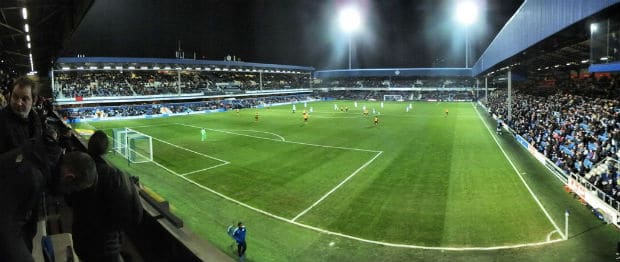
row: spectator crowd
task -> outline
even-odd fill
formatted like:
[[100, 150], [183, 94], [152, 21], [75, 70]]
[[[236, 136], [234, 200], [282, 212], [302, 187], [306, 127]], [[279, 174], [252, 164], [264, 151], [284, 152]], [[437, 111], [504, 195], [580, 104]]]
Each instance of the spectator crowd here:
[[297, 74], [273, 73], [262, 73], [262, 82], [258, 73], [246, 73], [230, 71], [184, 71], [180, 72], [167, 70], [157, 71], [142, 70], [138, 71], [63, 71], [56, 73], [54, 80], [54, 97], [58, 99], [81, 97], [145, 96], [154, 95], [187, 94], [206, 94], [211, 95], [241, 93], [262, 89], [267, 90], [301, 88], [309, 88], [309, 81], [307, 76]]
[[60, 115], [70, 121], [77, 119], [116, 117], [121, 117], [181, 113], [188, 113], [207, 110], [216, 110], [221, 109], [225, 110], [247, 108], [257, 107], [255, 106], [290, 102], [305, 101], [311, 98], [307, 95], [287, 95], [283, 96], [276, 96], [227, 100], [214, 100], [195, 102], [171, 103], [142, 104], [132, 105], [105, 106], [73, 108], [69, 107], [57, 110]]
[[[101, 157], [107, 150], [108, 143], [106, 134], [96, 136], [89, 147], [91, 154], [75, 150], [67, 135], [68, 128], [52, 114], [49, 105], [40, 99], [38, 82], [26, 77], [19, 77], [9, 84], [7, 95], [9, 102], [5, 108], [0, 109], [0, 190], [0, 261], [35, 261], [33, 254], [33, 242], [45, 242], [34, 238], [38, 231], [38, 223], [42, 220], [46, 226], [48, 197], [54, 195], [61, 199], [66, 199], [71, 207], [71, 232], [73, 236], [73, 247], [82, 261], [124, 261], [120, 253], [122, 241], [121, 235], [124, 230], [137, 226], [141, 219], [143, 210], [138, 195], [135, 182], [131, 181], [127, 175], [104, 161]], [[53, 254], [51, 247], [43, 244], [43, 249], [48, 250], [47, 254]], [[53, 261], [48, 256], [45, 261]]]
[[597, 168], [597, 163], [609, 157], [618, 161], [620, 154], [620, 88], [618, 75], [609, 77], [578, 79], [569, 79], [553, 81], [549, 84], [542, 85], [538, 82], [526, 82], [517, 84], [512, 95], [512, 118], [508, 121], [508, 111], [506, 105], [507, 93], [505, 89], [496, 90], [489, 95], [487, 105], [489, 112], [501, 118], [508, 126], [567, 174], [577, 174], [586, 178], [593, 184], [615, 199], [620, 201], [620, 171], [613, 161], [601, 168]]

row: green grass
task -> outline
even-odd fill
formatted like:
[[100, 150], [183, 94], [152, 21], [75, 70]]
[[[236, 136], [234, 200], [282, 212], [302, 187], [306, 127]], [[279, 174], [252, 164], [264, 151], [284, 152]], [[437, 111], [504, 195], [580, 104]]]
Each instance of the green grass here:
[[[232, 112], [144, 120], [92, 122], [76, 126], [103, 129], [111, 135], [112, 128], [129, 127], [154, 137], [154, 163], [128, 165], [127, 161], [114, 154], [109, 154], [109, 159], [169, 200], [188, 226], [198, 234], [232, 255], [228, 247], [231, 241], [224, 231], [225, 226], [241, 219], [248, 227], [248, 261], [367, 261], [454, 260], [499, 261], [506, 260], [557, 261], [613, 259], [614, 243], [619, 234], [612, 227], [602, 225], [562, 189], [562, 185], [513, 141], [509, 135], [500, 136], [499, 141], [518, 171], [511, 166], [471, 103], [415, 103], [413, 111], [405, 113], [405, 103], [387, 103], [382, 110], [377, 102], [360, 102], [381, 111], [380, 124], [374, 127], [371, 117], [364, 117], [351, 101], [309, 103], [314, 109], [307, 124], [303, 123], [300, 110], [292, 114], [290, 106], [242, 110], [239, 114]], [[538, 246], [496, 250], [442, 251], [380, 245], [326, 233], [330, 232], [373, 241], [434, 248], [480, 248], [538, 243], [561, 238], [551, 220], [563, 230], [563, 212], [567, 208], [572, 210], [570, 240]], [[269, 216], [221, 197], [198, 186], [194, 182], [247, 205], [273, 215]], [[549, 219], [517, 174], [521, 175], [548, 213]], [[349, 112], [334, 111], [333, 103], [349, 107]], [[200, 127], [207, 128], [207, 141], [200, 142]], [[323, 229], [321, 233], [295, 223]], [[261, 120], [254, 122], [254, 113], [259, 111]], [[449, 117], [444, 116], [444, 109], [449, 109]]]

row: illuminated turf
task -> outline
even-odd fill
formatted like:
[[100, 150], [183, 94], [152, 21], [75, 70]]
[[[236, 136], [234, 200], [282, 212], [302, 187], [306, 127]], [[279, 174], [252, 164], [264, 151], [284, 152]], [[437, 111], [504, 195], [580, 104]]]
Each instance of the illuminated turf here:
[[[377, 245], [327, 234], [331, 232], [371, 241], [435, 248], [486, 248], [541, 243], [562, 238], [556, 229], [563, 228], [561, 207], [545, 202], [548, 196], [539, 193], [533, 184], [533, 195], [520, 178], [533, 171], [544, 176], [544, 171], [527, 163], [518, 164], [513, 168], [471, 103], [415, 103], [411, 112], [405, 112], [406, 103], [387, 103], [381, 109], [379, 102], [360, 102], [356, 109], [351, 101], [308, 103], [314, 109], [305, 125], [301, 113], [304, 104], [297, 104], [297, 113], [291, 113], [291, 105], [264, 109], [244, 109], [239, 114], [232, 112], [144, 120], [91, 122], [90, 126], [104, 130], [111, 135], [114, 127], [130, 127], [153, 137], [154, 163], [128, 165], [126, 161], [110, 153], [109, 159], [141, 180], [171, 202], [177, 212], [194, 231], [224, 249], [231, 243], [223, 228], [239, 219], [249, 226], [249, 256], [259, 261], [290, 260], [300, 254], [307, 260], [318, 257], [343, 260], [338, 249], [340, 245], [371, 250], [362, 260], [381, 260]], [[372, 116], [362, 117], [362, 104], [380, 111], [378, 127], [373, 125]], [[404, 259], [411, 251], [394, 248], [385, 255], [390, 259]], [[349, 112], [334, 111], [334, 103], [349, 107]], [[200, 142], [201, 127], [207, 128], [207, 141]], [[519, 158], [515, 148], [508, 147], [509, 158]], [[253, 118], [257, 111], [261, 114], [258, 123]], [[535, 202], [540, 196], [542, 206]]]

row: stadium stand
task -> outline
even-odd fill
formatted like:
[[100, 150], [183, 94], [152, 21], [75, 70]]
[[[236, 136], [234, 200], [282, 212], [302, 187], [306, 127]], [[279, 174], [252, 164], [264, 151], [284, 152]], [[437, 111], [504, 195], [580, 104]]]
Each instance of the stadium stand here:
[[609, 76], [568, 79], [546, 82], [545, 86], [539, 81], [524, 82], [517, 85], [513, 95], [512, 120], [507, 120], [507, 109], [505, 105], [507, 94], [505, 89], [496, 90], [489, 95], [487, 104], [489, 112], [503, 119], [505, 123], [519, 135], [523, 137], [541, 153], [553, 162], [567, 174], [577, 174], [586, 178], [593, 184], [616, 200], [620, 201], [620, 174], [617, 167], [613, 165], [604, 165], [595, 169], [598, 163], [608, 158], [619, 160], [620, 153], [620, 88], [618, 75]]

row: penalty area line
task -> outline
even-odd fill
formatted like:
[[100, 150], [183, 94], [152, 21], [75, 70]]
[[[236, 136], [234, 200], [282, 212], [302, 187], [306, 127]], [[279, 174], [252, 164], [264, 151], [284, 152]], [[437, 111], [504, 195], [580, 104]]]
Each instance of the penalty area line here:
[[364, 168], [367, 166], [383, 153], [383, 151], [380, 151], [371, 159], [361, 166], [356, 170], [349, 176], [342, 181], [328, 192], [306, 209], [304, 210], [293, 218], [292, 221], [294, 221], [305, 214], [317, 205], [334, 192], [348, 181], [357, 174]]
[[[513, 245], [482, 247], [442, 247], [424, 246], [386, 242], [362, 238], [324, 229], [294, 221], [274, 214], [239, 201], [203, 185], [185, 176], [181, 175], [159, 163], [151, 161], [156, 165], [185, 181], [206, 191], [231, 202], [271, 218], [295, 225], [299, 227], [311, 230], [316, 232], [345, 238], [366, 243], [392, 247], [401, 248], [431, 250], [458, 251], [470, 251], [493, 250], [510, 249], [546, 245], [562, 241], [564, 240], [555, 240], [543, 242], [529, 243]], [[381, 154], [378, 152], [377, 156]]]
[[230, 162], [226, 162], [217, 165], [206, 168], [205, 168], [198, 170], [193, 171], [182, 174], [179, 175], [184, 176], [185, 176], [196, 173], [208, 170], [219, 167], [221, 166], [230, 164]]

